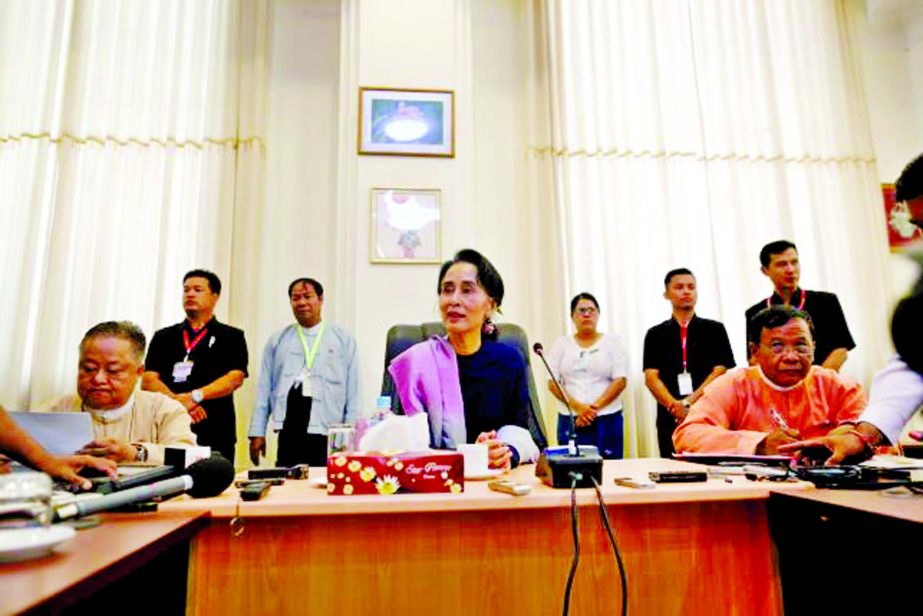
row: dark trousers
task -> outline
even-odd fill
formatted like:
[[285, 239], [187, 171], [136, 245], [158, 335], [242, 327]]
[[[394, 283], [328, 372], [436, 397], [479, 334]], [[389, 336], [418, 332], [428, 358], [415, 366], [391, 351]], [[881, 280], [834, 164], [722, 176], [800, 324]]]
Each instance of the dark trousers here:
[[233, 466], [235, 460], [236, 442], [231, 442], [229, 443], [219, 443], [212, 446], [212, 450], [215, 450], [232, 463]]
[[658, 405], [656, 428], [657, 428], [660, 456], [664, 458], [671, 458], [675, 450], [673, 445], [672, 436], [678, 425], [676, 419], [665, 408]]
[[[596, 417], [589, 425], [577, 428], [576, 441], [578, 445], [591, 445], [596, 446], [601, 456], [605, 459], [622, 459], [624, 455], [623, 432], [623, 411]], [[558, 445], [565, 445], [570, 441], [571, 425], [569, 416], [559, 414], [558, 421]]]
[[192, 424], [192, 431], [196, 434], [197, 440], [197, 444], [201, 446], [210, 446], [213, 452], [219, 453], [233, 464], [235, 460], [236, 442], [232, 433], [230, 438], [217, 438], [211, 429], [212, 427], [209, 419], [206, 419], [198, 424]]
[[301, 383], [299, 382], [293, 385], [289, 392], [286, 403], [286, 415], [278, 441], [277, 466], [284, 467], [290, 467], [299, 464], [307, 464], [311, 466], [326, 466], [327, 456], [327, 439], [326, 435], [311, 434], [306, 431], [310, 421], [313, 398], [302, 396]]

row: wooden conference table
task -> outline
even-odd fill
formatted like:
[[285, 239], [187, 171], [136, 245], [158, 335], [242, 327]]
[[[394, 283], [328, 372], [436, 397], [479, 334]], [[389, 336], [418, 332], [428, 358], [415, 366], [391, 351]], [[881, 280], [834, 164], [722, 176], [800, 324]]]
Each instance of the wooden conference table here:
[[76, 536], [45, 557], [19, 563], [0, 563], [0, 614], [80, 614], [107, 613], [144, 614], [150, 613], [167, 614], [182, 613], [187, 601], [187, 576], [191, 539], [210, 522], [205, 512], [163, 514], [103, 514], [100, 526], [77, 531]]
[[903, 491], [893, 494], [882, 491], [813, 490], [801, 493], [771, 494], [768, 506], [772, 535], [777, 546], [786, 616], [826, 614], [871, 614], [892, 611], [896, 613], [921, 613], [923, 605], [916, 590], [921, 574], [920, 556], [923, 552], [923, 496], [909, 494]]
[[[515, 480], [534, 485], [530, 495], [519, 497], [489, 491], [485, 482], [466, 481], [464, 494], [421, 494], [390, 496], [332, 496], [304, 481], [288, 481], [259, 502], [241, 502], [233, 488], [213, 499], [175, 499], [161, 505], [161, 511], [210, 512], [216, 519], [199, 535], [190, 568], [189, 614], [224, 614], [553, 614], [561, 612], [566, 578], [573, 553], [569, 490], [553, 490], [537, 482], [532, 465], [514, 470]], [[645, 477], [650, 470], [702, 469], [696, 465], [664, 459], [637, 459], [606, 462], [602, 490], [627, 571], [631, 614], [781, 614], [780, 584], [768, 524], [766, 503], [770, 490], [797, 491], [813, 489], [809, 484], [711, 480], [700, 484], [665, 484], [643, 491], [614, 485], [615, 476]], [[616, 564], [603, 528], [592, 488], [578, 490], [581, 559], [571, 598], [571, 614], [616, 614], [622, 598]], [[311, 468], [312, 476], [322, 475], [325, 469]]]

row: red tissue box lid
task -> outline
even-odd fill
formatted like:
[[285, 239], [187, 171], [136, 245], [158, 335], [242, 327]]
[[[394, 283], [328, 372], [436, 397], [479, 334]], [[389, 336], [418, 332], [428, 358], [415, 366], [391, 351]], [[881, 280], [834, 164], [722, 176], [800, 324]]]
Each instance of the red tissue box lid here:
[[453, 451], [429, 451], [425, 452], [363, 452], [341, 453], [330, 456], [327, 462], [327, 490], [329, 494], [340, 495], [416, 493], [459, 493], [464, 491], [463, 455]]

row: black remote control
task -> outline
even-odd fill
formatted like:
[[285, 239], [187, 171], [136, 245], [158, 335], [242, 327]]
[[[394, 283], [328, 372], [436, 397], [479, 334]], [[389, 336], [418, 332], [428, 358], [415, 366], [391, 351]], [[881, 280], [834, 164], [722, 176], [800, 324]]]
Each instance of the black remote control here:
[[271, 488], [271, 484], [268, 482], [253, 482], [240, 489], [240, 495], [243, 501], [258, 501], [268, 494]]

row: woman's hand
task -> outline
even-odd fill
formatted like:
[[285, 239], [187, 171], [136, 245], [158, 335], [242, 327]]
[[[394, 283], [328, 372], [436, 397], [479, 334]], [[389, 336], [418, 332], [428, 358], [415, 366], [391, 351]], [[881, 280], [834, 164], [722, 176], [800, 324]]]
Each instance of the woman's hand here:
[[492, 469], [498, 469], [507, 470], [511, 467], [512, 453], [509, 447], [497, 439], [497, 431], [492, 431], [479, 434], [475, 443], [486, 444], [488, 448], [488, 467]]
[[574, 410], [577, 415], [575, 419], [575, 423], [577, 427], [583, 427], [591, 424], [596, 418], [598, 411], [595, 407], [578, 401], [574, 401], [573, 406]]

